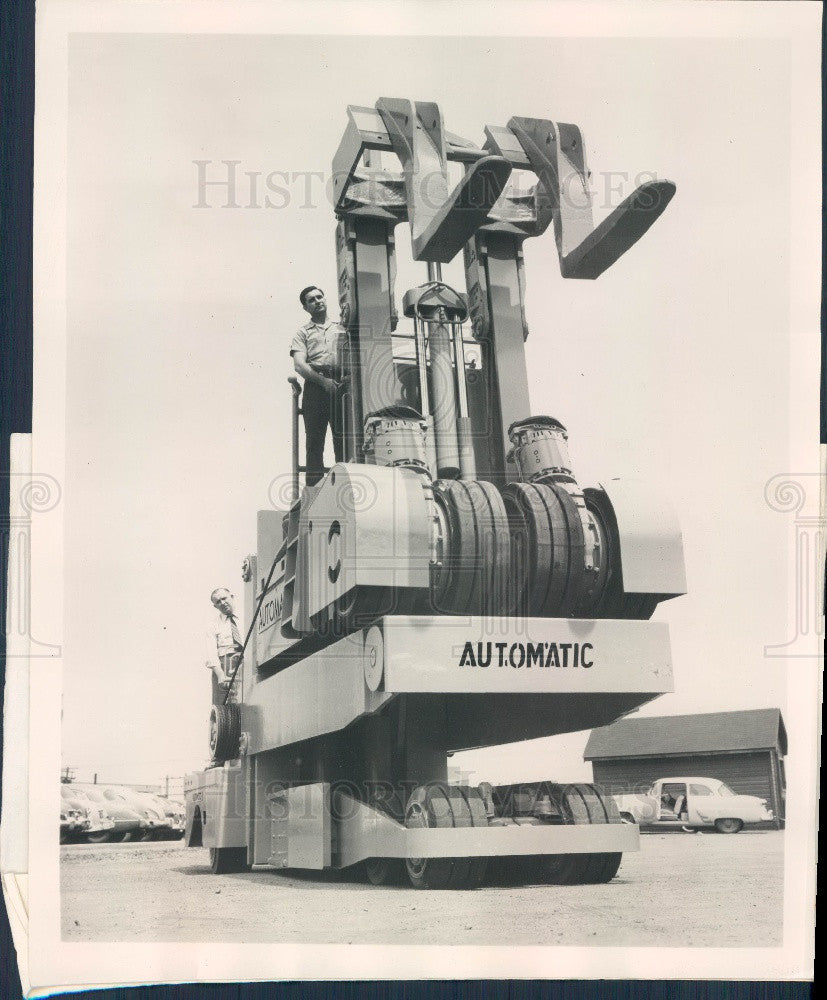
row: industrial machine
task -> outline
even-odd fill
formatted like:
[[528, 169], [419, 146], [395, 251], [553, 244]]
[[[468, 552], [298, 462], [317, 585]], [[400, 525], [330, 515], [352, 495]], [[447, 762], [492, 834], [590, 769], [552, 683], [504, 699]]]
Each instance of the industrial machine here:
[[[564, 278], [596, 279], [643, 235], [666, 207], [676, 189], [669, 180], [646, 183], [595, 227], [582, 136], [576, 126], [525, 117], [487, 128], [482, 148], [446, 131], [437, 104], [382, 98], [371, 108], [350, 106], [346, 130], [333, 162], [339, 297], [345, 331], [339, 401], [346, 455], [316, 486], [302, 488], [298, 455], [299, 385], [293, 379], [293, 477], [288, 509], [259, 511], [257, 551], [244, 561], [246, 637], [237, 702], [213, 707], [210, 726], [213, 766], [186, 778], [186, 844], [208, 847], [216, 874], [263, 864], [279, 868], [342, 869], [357, 865], [377, 884], [403, 877], [418, 888], [475, 887], [485, 878], [489, 862], [555, 883], [605, 883], [616, 875], [623, 852], [638, 848], [637, 827], [621, 823], [615, 802], [588, 785], [544, 781], [502, 786], [448, 782], [447, 760], [452, 752], [577, 731], [609, 723], [672, 688], [668, 625], [649, 621], [658, 603], [685, 592], [681, 536], [670, 507], [647, 485], [619, 480], [583, 487], [576, 476], [563, 423], [530, 409], [525, 353], [523, 242], [553, 228]], [[396, 294], [395, 227], [409, 225], [413, 258], [426, 264], [426, 281], [402, 294], [401, 323]], [[462, 253], [467, 290], [460, 292], [443, 282], [440, 267]]]

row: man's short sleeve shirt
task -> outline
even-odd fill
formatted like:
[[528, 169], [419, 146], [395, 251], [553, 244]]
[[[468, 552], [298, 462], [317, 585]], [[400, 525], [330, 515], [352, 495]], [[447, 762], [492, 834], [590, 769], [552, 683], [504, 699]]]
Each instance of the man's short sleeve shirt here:
[[340, 337], [344, 334], [344, 328], [338, 323], [330, 319], [322, 327], [311, 321], [298, 329], [291, 343], [290, 353], [297, 351], [304, 351], [309, 364], [318, 365], [335, 366], [338, 362], [338, 346]]
[[236, 646], [232, 631], [232, 625], [228, 616], [219, 611], [212, 617], [206, 629], [206, 662], [211, 665], [218, 663], [218, 657], [236, 652]]

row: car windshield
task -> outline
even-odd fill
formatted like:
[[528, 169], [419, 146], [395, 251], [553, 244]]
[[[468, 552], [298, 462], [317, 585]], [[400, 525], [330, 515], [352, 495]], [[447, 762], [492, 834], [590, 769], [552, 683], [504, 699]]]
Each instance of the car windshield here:
[[721, 782], [718, 789], [718, 794], [722, 796], [735, 796], [736, 794], [725, 782]]

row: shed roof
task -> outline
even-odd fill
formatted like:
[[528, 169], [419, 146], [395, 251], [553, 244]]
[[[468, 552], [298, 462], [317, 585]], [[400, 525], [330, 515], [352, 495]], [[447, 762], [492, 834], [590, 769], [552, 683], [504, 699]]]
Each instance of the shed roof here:
[[584, 752], [584, 760], [721, 752], [733, 752], [772, 748], [779, 744], [782, 754], [787, 754], [787, 737], [780, 708], [763, 709], [661, 717], [626, 718], [592, 731]]

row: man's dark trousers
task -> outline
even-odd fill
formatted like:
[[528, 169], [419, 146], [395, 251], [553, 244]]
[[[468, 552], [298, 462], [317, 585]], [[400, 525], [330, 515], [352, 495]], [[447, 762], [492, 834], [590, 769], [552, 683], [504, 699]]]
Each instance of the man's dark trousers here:
[[340, 422], [336, 411], [338, 396], [337, 390], [329, 391], [314, 382], [306, 380], [304, 386], [302, 405], [305, 429], [306, 461], [306, 485], [311, 486], [320, 480], [324, 473], [324, 449], [327, 427], [331, 427], [336, 462], [343, 460], [343, 437]]

